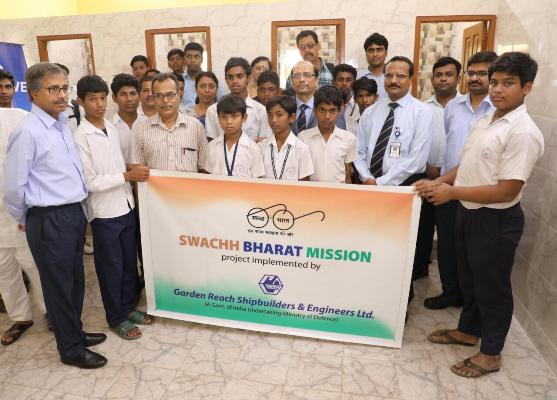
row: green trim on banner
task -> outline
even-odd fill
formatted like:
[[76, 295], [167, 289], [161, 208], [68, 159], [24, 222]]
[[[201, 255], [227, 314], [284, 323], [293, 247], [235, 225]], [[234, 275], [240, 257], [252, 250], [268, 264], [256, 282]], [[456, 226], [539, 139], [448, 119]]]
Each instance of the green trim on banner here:
[[[281, 301], [274, 296], [264, 296], [250, 287], [245, 290], [241, 288], [241, 284], [228, 282], [224, 284], [217, 284], [209, 288], [191, 288], [159, 278], [154, 277], [154, 285], [156, 309], [166, 311], [239, 321], [295, 328], [338, 333], [385, 339], [394, 339], [394, 332], [383, 322], [374, 318], [369, 318], [324, 314], [321, 319], [314, 317], [318, 314], [296, 309], [286, 309], [269, 306], [253, 306], [225, 301], [212, 300], [179, 295], [173, 292], [177, 289], [184, 292], [203, 294], [212, 293], [221, 296], [232, 296], [237, 299], [241, 296], [268, 302], [272, 300]], [[299, 317], [304, 314], [305, 318]]]

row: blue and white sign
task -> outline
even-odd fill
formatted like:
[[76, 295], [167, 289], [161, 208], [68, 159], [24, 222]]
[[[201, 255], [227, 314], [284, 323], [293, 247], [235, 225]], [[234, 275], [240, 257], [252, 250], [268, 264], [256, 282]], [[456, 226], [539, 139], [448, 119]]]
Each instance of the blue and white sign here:
[[28, 97], [25, 79], [25, 75], [27, 68], [22, 45], [20, 44], [6, 43], [0, 42], [0, 68], [13, 74], [15, 78], [15, 93], [13, 101], [13, 106], [19, 108], [24, 109], [29, 111], [31, 108], [31, 104]]

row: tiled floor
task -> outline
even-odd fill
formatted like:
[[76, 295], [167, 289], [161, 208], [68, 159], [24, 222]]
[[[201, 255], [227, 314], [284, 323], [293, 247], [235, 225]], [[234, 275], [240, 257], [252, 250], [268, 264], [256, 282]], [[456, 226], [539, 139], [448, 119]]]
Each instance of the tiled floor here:
[[[303, 400], [448, 399], [485, 400], [534, 399], [557, 400], [557, 380], [547, 368], [521, 327], [514, 320], [504, 352], [504, 363], [501, 372], [475, 380], [457, 377], [447, 369], [452, 363], [474, 353], [477, 349], [435, 345], [426, 341], [426, 334], [436, 328], [455, 326], [459, 310], [431, 311], [422, 308], [423, 297], [438, 293], [438, 276], [434, 275], [416, 282], [416, 298], [411, 306], [402, 349], [398, 350], [376, 347], [323, 341], [215, 327], [158, 318], [155, 324], [143, 329], [143, 339], [125, 342], [109, 332], [107, 341], [94, 349], [109, 358], [108, 366], [98, 370], [87, 371], [63, 365], [59, 361], [53, 337], [47, 330], [42, 318], [14, 345], [0, 348], [0, 399], [19, 400], [138, 399], [234, 400], [238, 399], [273, 400]], [[87, 287], [83, 318], [86, 329], [93, 331], [108, 331], [90, 255], [86, 260]], [[10, 324], [5, 314], [0, 314], [0, 330], [5, 330]], [[432, 264], [432, 274], [438, 268]]]

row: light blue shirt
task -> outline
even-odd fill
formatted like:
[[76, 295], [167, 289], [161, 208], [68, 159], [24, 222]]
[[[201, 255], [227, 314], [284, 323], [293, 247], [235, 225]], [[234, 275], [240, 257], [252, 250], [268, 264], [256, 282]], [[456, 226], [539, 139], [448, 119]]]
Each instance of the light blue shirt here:
[[302, 104], [306, 104], [308, 106], [305, 110], [306, 123], [306, 127], [307, 129], [312, 113], [313, 113], [314, 103], [314, 97], [310, 97], [312, 98], [307, 101], [307, 103], [303, 103], [296, 95], [296, 105], [297, 109], [296, 116], [296, 121], [294, 121], [295, 124], [300, 115], [301, 111], [300, 107]]
[[5, 191], [4, 202], [8, 210], [18, 223], [24, 224], [28, 208], [36, 206], [42, 207], [68, 204], [80, 202], [87, 197], [87, 192], [79, 153], [71, 132], [67, 126], [67, 116], [62, 112], [56, 120], [37, 106], [33, 105], [30, 113], [10, 135], [7, 150], [5, 168]]
[[[358, 154], [358, 160], [354, 162], [363, 183], [372, 178], [376, 179], [377, 185], [399, 185], [412, 175], [424, 172], [430, 151], [432, 132], [434, 128], [433, 113], [426, 105], [414, 98], [409, 93], [396, 102], [400, 105], [394, 111], [394, 123], [383, 160], [382, 166], [383, 176], [374, 178], [369, 169], [374, 148], [382, 128], [389, 114], [391, 101], [388, 97], [367, 108], [360, 119], [357, 136]], [[391, 147], [392, 143], [400, 143], [400, 154], [397, 158], [391, 154]]]
[[444, 115], [444, 122], [445, 130], [447, 135], [446, 146], [445, 162], [441, 170], [441, 175], [460, 164], [462, 150], [472, 127], [479, 119], [485, 115], [495, 111], [495, 107], [492, 104], [488, 95], [483, 99], [478, 108], [474, 111], [471, 105], [470, 98], [470, 93], [453, 99], [446, 104]]
[[[185, 81], [184, 84], [184, 94], [181, 100], [181, 104], [190, 109], [192, 109], [195, 105], [195, 100], [197, 96], [196, 92], [195, 83], [195, 78], [190, 77], [187, 72], [184, 72], [183, 75]], [[226, 93], [223, 88], [222, 84], [217, 87], [217, 101], [225, 95]]]
[[365, 77], [369, 79], [373, 79], [376, 83], [377, 84], [377, 88], [378, 100], [384, 99], [388, 97], [388, 95], [385, 89], [384, 82], [384, 74], [378, 75], [373, 75], [367, 68], [364, 70], [359, 70], [357, 74], [357, 79], [362, 78], [360, 77]]

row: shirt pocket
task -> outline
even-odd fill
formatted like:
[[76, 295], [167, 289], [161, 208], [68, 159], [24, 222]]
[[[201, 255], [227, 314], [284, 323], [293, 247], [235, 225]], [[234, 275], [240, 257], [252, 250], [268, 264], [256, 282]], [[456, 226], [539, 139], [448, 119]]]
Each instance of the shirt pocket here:
[[188, 172], [197, 172], [197, 164], [198, 152], [197, 147], [190, 144], [182, 147], [178, 147], [176, 157], [177, 162], [176, 165], [178, 170]]

